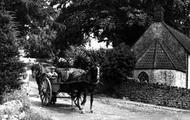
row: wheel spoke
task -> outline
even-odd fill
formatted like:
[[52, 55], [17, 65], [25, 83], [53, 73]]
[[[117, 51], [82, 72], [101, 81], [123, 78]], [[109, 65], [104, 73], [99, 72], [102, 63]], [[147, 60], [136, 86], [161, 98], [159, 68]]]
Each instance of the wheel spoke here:
[[48, 98], [46, 96], [45, 98], [45, 102], [47, 105], [48, 101]]
[[48, 105], [52, 98], [52, 92], [51, 83], [48, 78], [44, 78], [42, 82], [41, 83], [41, 90], [40, 88], [41, 94], [40, 95], [42, 104], [44, 105]]
[[46, 97], [42, 96], [41, 99], [42, 99], [42, 103], [44, 103], [44, 98]]

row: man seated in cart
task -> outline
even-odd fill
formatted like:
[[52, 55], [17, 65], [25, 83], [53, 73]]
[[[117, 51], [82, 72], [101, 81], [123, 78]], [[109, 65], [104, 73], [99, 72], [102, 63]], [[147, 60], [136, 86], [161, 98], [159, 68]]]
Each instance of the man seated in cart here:
[[47, 73], [51, 80], [53, 80], [57, 79], [58, 75], [56, 71], [55, 72], [56, 67], [52, 66], [49, 68], [51, 70]]

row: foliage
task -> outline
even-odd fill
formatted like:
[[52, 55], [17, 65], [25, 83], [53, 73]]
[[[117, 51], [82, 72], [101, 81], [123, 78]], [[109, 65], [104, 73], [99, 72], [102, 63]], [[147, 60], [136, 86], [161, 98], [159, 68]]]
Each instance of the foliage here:
[[89, 66], [91, 61], [90, 56], [87, 55], [87, 50], [86, 50], [82, 47], [75, 47], [73, 46], [65, 52], [65, 59], [69, 59], [68, 58], [73, 60], [73, 67], [77, 68], [81, 68], [82, 69], [87, 70]]
[[14, 21], [18, 23], [18, 27], [17, 28], [20, 32], [18, 36], [18, 37], [23, 39], [19, 43], [20, 47], [24, 47], [27, 51], [29, 56], [32, 57], [40, 57], [45, 58], [43, 57], [48, 57], [53, 54], [53, 48], [51, 44], [52, 40], [55, 38], [56, 34], [55, 30], [65, 29], [64, 28], [64, 26], [59, 24], [54, 21], [55, 18], [58, 13], [49, 5], [49, 2], [51, 2], [51, 0], [0, 0], [0, 5], [1, 9], [3, 9], [7, 11], [12, 11], [14, 14]]
[[39, 113], [38, 112], [31, 109], [28, 109], [26, 112], [26, 116], [21, 120], [52, 120], [52, 117], [51, 119], [49, 115], [47, 116], [43, 116]]
[[[18, 116], [14, 111], [15, 109], [11, 107], [7, 106], [6, 107], [4, 111], [5, 111], [7, 112], [0, 113], [0, 118], [4, 116], [5, 114], [9, 117], [6, 119], [11, 119], [11, 120], [14, 118], [12, 117], [17, 118], [23, 120], [53, 120], [49, 117], [51, 116], [45, 116], [45, 117], [41, 115], [41, 113], [34, 111], [31, 107], [31, 103], [28, 97], [27, 92], [25, 89], [19, 89], [15, 90], [12, 90], [8, 93], [4, 93], [3, 96], [3, 101], [1, 102], [6, 103], [10, 101], [17, 101], [21, 102], [21, 105], [19, 104], [20, 106], [16, 105], [19, 103], [16, 102], [14, 102], [14, 104], [11, 103], [12, 106], [18, 108], [19, 108], [20, 111], [15, 111], [18, 112]], [[22, 116], [22, 118], [18, 117], [21, 116]], [[28, 87], [27, 85], [26, 87]]]
[[50, 29], [48, 25], [45, 27], [41, 28], [37, 34], [32, 33], [28, 33], [28, 39], [24, 40], [25, 43], [23, 45], [28, 57], [41, 58], [49, 58], [53, 56], [54, 54], [53, 55], [52, 41], [55, 39], [56, 33], [55, 31]]
[[[60, 0], [0, 0], [0, 2], [5, 10], [14, 11], [15, 15], [14, 20], [19, 23], [19, 31], [21, 31], [21, 36], [24, 36], [28, 34], [34, 34], [34, 36], [40, 36], [41, 32], [41, 28], [43, 30], [46, 25], [50, 25], [48, 29], [53, 33], [52, 29], [57, 30], [56, 38], [53, 42], [53, 47], [51, 47], [55, 53], [58, 49], [65, 50], [72, 45], [79, 45], [83, 44], [91, 37], [97, 38], [100, 41], [113, 42], [113, 45], [116, 46], [123, 42], [131, 47], [142, 34], [150, 24], [153, 20], [154, 14], [154, 8], [157, 3], [161, 4], [165, 10], [164, 21], [168, 24], [180, 30], [185, 33], [188, 33], [188, 27], [190, 22], [189, 18], [189, 14], [190, 4], [189, 0], [167, 0], [163, 1], [159, 0], [124, 0], [120, 1], [112, 0]], [[47, 42], [51, 43], [51, 40]], [[32, 46], [28, 47], [32, 49]], [[41, 45], [42, 47], [45, 45]]]
[[128, 99], [134, 101], [147, 103], [164, 106], [180, 108], [185, 109], [190, 109], [190, 105], [189, 101], [190, 97], [190, 90], [183, 88], [179, 88], [171, 86], [167, 86], [163, 84], [144, 84], [137, 82], [133, 80], [125, 80], [127, 81], [123, 81], [122, 88], [123, 93], [121, 94], [116, 94], [120, 97], [126, 96]]
[[16, 29], [16, 25], [13, 21], [13, 17], [11, 16], [10, 12], [2, 11], [0, 11], [0, 47], [1, 45], [0, 52], [0, 75], [0, 95], [8, 88], [15, 88], [19, 87], [19, 84], [17, 84], [18, 80], [19, 76], [20, 78], [20, 73], [24, 72], [23, 71], [23, 64], [19, 62], [18, 57], [19, 56], [17, 42], [19, 39], [17, 38], [18, 32]]
[[35, 31], [39, 30], [41, 26], [44, 26], [53, 21], [50, 20], [53, 19], [54, 19], [56, 14], [56, 13], [52, 7], [48, 5], [48, 1], [51, 2], [48, 0], [0, 0], [0, 2], [4, 10], [9, 11], [14, 11], [15, 17], [14, 21], [15, 20], [19, 25], [18, 28], [21, 33], [20, 35], [25, 35], [30, 31]]
[[[95, 50], [87, 50], [83, 47], [79, 47], [71, 46], [70, 49], [67, 49], [62, 56], [65, 60], [66, 62], [61, 63], [64, 64], [68, 63], [70, 65], [65, 65], [65, 67], [72, 67], [79, 68], [87, 70], [92, 65], [98, 65], [96, 64], [102, 65], [103, 61], [104, 61], [104, 57], [106, 53], [106, 50], [105, 49]], [[58, 65], [61, 66], [63, 65]]]
[[154, 9], [157, 4], [161, 4], [165, 11], [164, 21], [168, 24], [182, 31], [183, 32], [187, 32], [187, 30], [184, 30], [184, 26], [189, 25], [189, 9], [190, 4], [189, 0], [168, 0], [164, 1], [158, 0], [124, 0], [120, 1], [112, 0], [82, 0], [84, 1], [76, 0], [60, 0], [58, 1], [54, 0], [51, 5], [59, 4], [60, 5], [56, 8], [62, 11], [61, 12], [56, 20], [58, 23], [65, 25], [66, 29], [62, 31], [58, 31], [58, 35], [57, 35], [55, 43], [55, 47], [63, 50], [68, 48], [71, 45], [79, 45], [85, 43], [88, 38], [92, 36], [100, 41], [113, 42], [113, 45], [116, 46], [123, 42], [130, 46], [132, 46], [136, 41], [153, 21], [154, 15]]
[[[59, 48], [61, 51], [68, 49], [71, 45], [78, 46], [85, 43], [90, 37], [96, 38], [100, 41], [113, 42], [113, 45], [116, 46], [123, 42], [131, 47], [142, 34], [150, 24], [153, 20], [154, 14], [154, 8], [157, 3], [161, 4], [164, 7], [165, 11], [164, 21], [168, 24], [180, 30], [185, 33], [188, 33], [188, 27], [190, 22], [189, 17], [189, 9], [190, 4], [189, 0], [168, 0], [164, 1], [158, 0], [121, 0], [123, 1], [110, 0], [57, 0], [0, 0], [1, 4], [3, 2], [3, 6], [5, 10], [14, 11], [15, 15], [15, 21], [19, 23], [19, 31], [21, 31], [21, 36], [26, 36], [29, 32], [30, 39], [34, 39], [33, 36], [40, 36], [43, 29], [48, 25], [51, 32], [57, 31], [57, 33], [52, 36], [48, 36], [52, 39], [44, 40], [50, 43], [56, 34], [56, 38], [50, 48], [54, 51], [51, 54], [56, 52]], [[35, 51], [30, 49], [34, 45], [27, 44], [29, 51], [33, 52]], [[22, 45], [31, 41], [26, 42], [25, 41], [20, 44]], [[45, 46], [43, 41], [41, 46], [42, 48]], [[34, 40], [45, 41], [40, 39], [36, 39]], [[37, 50], [37, 54], [39, 54], [39, 48]], [[44, 34], [45, 37], [49, 35]], [[49, 48], [49, 45], [46, 46]]]
[[[80, 44], [85, 43], [86, 39], [84, 38], [89, 38], [92, 34], [93, 32], [93, 36], [98, 38], [99, 41], [103, 41], [112, 42], [115, 46], [122, 42], [130, 43], [129, 40], [133, 40], [130, 38], [134, 38], [137, 36], [130, 36], [129, 32], [131, 32], [135, 30], [135, 34], [141, 35], [144, 30], [144, 26], [148, 23], [145, 20], [147, 16], [143, 11], [135, 11], [135, 9], [129, 6], [129, 5], [127, 1], [123, 1], [107, 0], [106, 1], [100, 0], [86, 0], [82, 1], [70, 1], [70, 5], [63, 5], [69, 1], [65, 1], [61, 3], [63, 6], [61, 9], [61, 13], [56, 20], [56, 21], [65, 25], [66, 29], [63, 31], [59, 31], [58, 35], [57, 36], [56, 42], [61, 44], [56, 47], [61, 49], [61, 46], [64, 45], [63, 49], [70, 45], [76, 45]], [[131, 20], [130, 18], [130, 14], [134, 15], [135, 20]], [[126, 36], [127, 33], [129, 36]]]
[[135, 62], [135, 58], [133, 54], [130, 50], [128, 46], [124, 44], [120, 44], [120, 45], [112, 50], [108, 51], [105, 57], [105, 60], [102, 66], [102, 77], [104, 85], [105, 89], [104, 87], [106, 93], [113, 94], [119, 91], [118, 90], [118, 89], [122, 83], [122, 81], [126, 79], [127, 77], [131, 77], [132, 76], [132, 72], [134, 68]]
[[12, 90], [14, 89], [10, 90], [9, 91], [7, 94], [6, 90], [3, 95], [3, 98], [2, 103], [6, 103], [6, 102], [14, 100], [18, 100], [22, 102], [23, 106], [23, 109], [28, 109], [30, 105], [30, 101], [27, 95], [27, 91], [20, 89]]

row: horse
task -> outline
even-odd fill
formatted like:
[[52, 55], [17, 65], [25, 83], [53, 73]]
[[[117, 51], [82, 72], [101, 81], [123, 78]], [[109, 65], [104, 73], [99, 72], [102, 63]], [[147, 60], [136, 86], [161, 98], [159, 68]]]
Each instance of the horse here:
[[[90, 94], [90, 110], [91, 114], [93, 112], [92, 108], [93, 100], [93, 96], [94, 90], [96, 86], [99, 82], [99, 75], [100, 71], [99, 67], [94, 66], [89, 69], [90, 70], [85, 71], [81, 69], [71, 68], [56, 68], [56, 70], [55, 70], [58, 74], [58, 79], [64, 80], [69, 82], [69, 84], [62, 84], [61, 83], [59, 92], [66, 92], [70, 94], [72, 100], [82, 113], [84, 112], [82, 107], [81, 106], [81, 105], [84, 106], [86, 102], [86, 96], [88, 91]], [[45, 73], [43, 73], [44, 69], [42, 65], [40, 64], [36, 64], [32, 66], [32, 76], [36, 78], [36, 81], [38, 85], [38, 91], [40, 88], [40, 78], [45, 77]], [[54, 93], [52, 99], [52, 103], [55, 103], [56, 101], [56, 93]], [[80, 102], [81, 99], [81, 104]], [[36, 77], [35, 75], [36, 73]], [[39, 92], [40, 94], [40, 91]], [[81, 97], [82, 96], [84, 97]]]
[[39, 93], [40, 95], [40, 92], [41, 80], [44, 76], [45, 78], [46, 73], [45, 75], [45, 70], [43, 66], [40, 64], [33, 64], [31, 68], [32, 74], [32, 78], [35, 78], [38, 88]]
[[[73, 98], [77, 99], [73, 102], [78, 102], [74, 104], [80, 109], [82, 113], [84, 113], [82, 105], [83, 106], [84, 106], [86, 102], [87, 93], [91, 94], [90, 95], [90, 112], [93, 113], [93, 108], [92, 110], [93, 104], [93, 97], [94, 91], [96, 87], [100, 82], [100, 68], [101, 67], [97, 66], [94, 65], [90, 67], [90, 69], [85, 72], [82, 72], [82, 74], [78, 71], [74, 71], [69, 74], [68, 81], [73, 80], [71, 81], [76, 81], [72, 83], [69, 87], [70, 87], [72, 91], [78, 91], [76, 92], [71, 92], [76, 94], [77, 95]], [[81, 105], [79, 102], [82, 95], [83, 95], [81, 102]], [[65, 88], [64, 83], [63, 86], [60, 88]], [[64, 91], [63, 89], [62, 91]]]

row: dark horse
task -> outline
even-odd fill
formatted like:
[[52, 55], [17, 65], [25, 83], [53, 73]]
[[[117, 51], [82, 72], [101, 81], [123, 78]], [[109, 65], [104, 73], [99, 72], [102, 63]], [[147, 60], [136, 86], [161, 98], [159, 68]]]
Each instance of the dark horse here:
[[[83, 113], [83, 109], [81, 106], [85, 105], [86, 102], [87, 92], [90, 93], [90, 112], [93, 112], [92, 108], [93, 102], [93, 96], [94, 90], [96, 86], [99, 82], [99, 75], [100, 71], [99, 67], [93, 66], [89, 69], [90, 70], [85, 71], [81, 69], [72, 68], [68, 68], [67, 70], [64, 68], [56, 68], [56, 70], [55, 70], [58, 74], [58, 79], [61, 79], [65, 84], [61, 84], [60, 89], [58, 92], [66, 92], [70, 94], [71, 96], [72, 102], [73, 100], [75, 104]], [[40, 94], [40, 79], [41, 81], [43, 77], [46, 77], [43, 66], [40, 64], [34, 64], [31, 69], [32, 71], [32, 76], [36, 78], [36, 81], [38, 85], [39, 92]], [[55, 102], [56, 100], [56, 94], [58, 93], [54, 93], [52, 98], [52, 102]]]
[[32, 72], [32, 77], [35, 78], [36, 82], [38, 86], [38, 89], [40, 95], [40, 88], [41, 80], [44, 79], [42, 78], [46, 76], [44, 67], [40, 64], [34, 64], [34, 66], [33, 64], [31, 68]]

